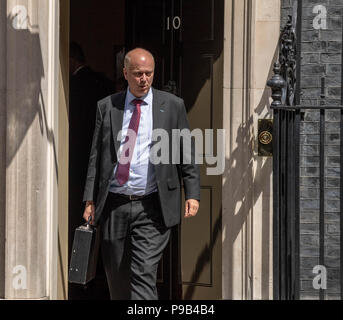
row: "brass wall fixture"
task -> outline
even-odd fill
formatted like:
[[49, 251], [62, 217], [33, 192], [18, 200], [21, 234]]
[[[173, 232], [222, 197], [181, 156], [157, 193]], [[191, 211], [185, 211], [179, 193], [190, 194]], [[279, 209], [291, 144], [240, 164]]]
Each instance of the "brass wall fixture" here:
[[259, 119], [258, 124], [258, 155], [264, 157], [271, 157], [273, 153], [272, 147], [273, 145], [273, 120], [271, 119]]

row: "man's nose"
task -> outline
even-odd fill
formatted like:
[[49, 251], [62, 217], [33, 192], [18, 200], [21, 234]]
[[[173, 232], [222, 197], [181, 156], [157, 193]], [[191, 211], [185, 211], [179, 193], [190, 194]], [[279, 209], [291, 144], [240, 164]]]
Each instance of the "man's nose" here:
[[143, 74], [142, 77], [142, 81], [144, 81], [144, 83], [147, 79], [146, 74]]

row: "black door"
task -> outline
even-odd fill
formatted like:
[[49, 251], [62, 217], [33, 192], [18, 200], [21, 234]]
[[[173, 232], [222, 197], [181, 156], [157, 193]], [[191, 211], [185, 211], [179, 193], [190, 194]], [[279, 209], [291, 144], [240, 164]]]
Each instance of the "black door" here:
[[[222, 109], [223, 71], [222, 60], [224, 13], [224, 0], [126, 0], [126, 51], [136, 47], [142, 47], [152, 52], [156, 62], [155, 78], [153, 84], [155, 88], [169, 91], [183, 98], [187, 109], [191, 128], [210, 129], [222, 128]], [[216, 299], [221, 297], [221, 248], [220, 243], [221, 235], [220, 231], [221, 211], [221, 176], [213, 177], [207, 177], [205, 173], [206, 165], [201, 165], [201, 172], [202, 187], [201, 191], [202, 203], [198, 216], [188, 221], [183, 221], [181, 225], [173, 228], [169, 244], [165, 251], [158, 270], [158, 287], [160, 299], [193, 299], [197, 298]]]
[[[126, 30], [126, 51], [136, 47], [141, 47], [150, 51], [153, 55], [155, 59], [155, 74], [153, 86], [158, 89], [167, 89], [166, 86], [173, 80], [174, 72], [174, 48], [173, 33], [168, 32], [166, 23], [171, 15], [173, 8], [173, 1], [169, 0], [155, 1], [157, 0], [147, 0], [143, 1], [137, 0], [128, 0], [126, 3], [126, 15], [127, 19]], [[178, 257], [177, 243], [178, 231], [176, 226], [172, 231], [170, 240], [162, 259], [158, 269], [158, 276], [157, 285], [160, 299], [177, 299], [181, 297], [181, 291], [177, 289], [180, 282], [178, 279], [179, 275], [178, 271], [180, 264]]]

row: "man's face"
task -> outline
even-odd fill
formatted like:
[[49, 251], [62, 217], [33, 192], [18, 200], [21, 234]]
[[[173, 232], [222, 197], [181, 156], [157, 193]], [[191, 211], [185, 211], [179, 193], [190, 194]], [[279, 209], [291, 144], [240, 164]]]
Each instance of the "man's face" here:
[[124, 74], [125, 78], [128, 82], [129, 88], [131, 92], [134, 96], [138, 98], [143, 96], [148, 93], [153, 81], [154, 73], [154, 62], [152, 58], [148, 56], [133, 56], [130, 62], [126, 68], [124, 68]]

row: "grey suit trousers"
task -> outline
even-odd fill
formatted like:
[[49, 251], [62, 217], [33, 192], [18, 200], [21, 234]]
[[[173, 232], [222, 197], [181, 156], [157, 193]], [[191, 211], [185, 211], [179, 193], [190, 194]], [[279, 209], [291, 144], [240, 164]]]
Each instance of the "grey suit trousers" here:
[[101, 224], [101, 230], [102, 236], [101, 249], [103, 261], [111, 297], [112, 300], [157, 300], [158, 296], [156, 288], [156, 281], [158, 264], [169, 239], [170, 229], [164, 226], [161, 210], [157, 193], [145, 199], [131, 201], [109, 192], [102, 215]]

